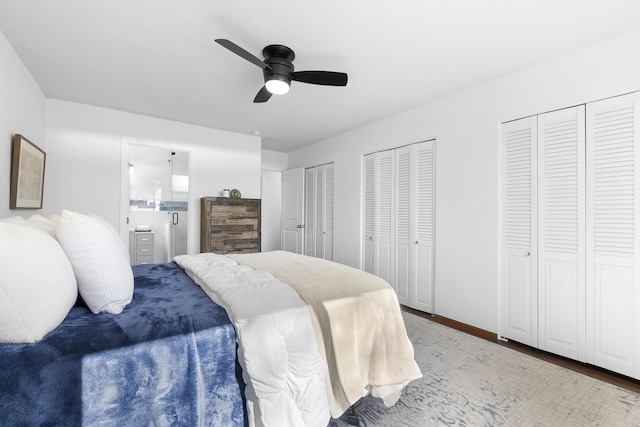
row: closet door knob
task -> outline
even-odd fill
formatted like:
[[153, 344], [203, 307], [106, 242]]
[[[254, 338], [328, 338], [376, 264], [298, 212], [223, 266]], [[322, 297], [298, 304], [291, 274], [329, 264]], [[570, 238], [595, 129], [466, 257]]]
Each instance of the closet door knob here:
[[529, 251], [525, 251], [524, 254], [526, 256], [530, 256], [531, 254], [531, 252]]

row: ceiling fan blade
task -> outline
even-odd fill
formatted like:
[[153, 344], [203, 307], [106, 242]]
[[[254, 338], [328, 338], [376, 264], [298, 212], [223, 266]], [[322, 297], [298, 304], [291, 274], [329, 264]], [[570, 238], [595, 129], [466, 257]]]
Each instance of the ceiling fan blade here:
[[256, 65], [264, 69], [272, 69], [261, 60], [249, 52], [232, 42], [228, 40], [224, 39], [215, 39], [216, 42], [239, 56]]
[[326, 71], [300, 71], [292, 73], [292, 80], [307, 83], [320, 85], [339, 86], [346, 86], [347, 84], [348, 77], [346, 73]]
[[266, 86], [263, 86], [263, 87], [258, 93], [254, 99], [253, 103], [262, 103], [267, 101], [271, 98], [272, 94], [272, 93], [267, 90]]

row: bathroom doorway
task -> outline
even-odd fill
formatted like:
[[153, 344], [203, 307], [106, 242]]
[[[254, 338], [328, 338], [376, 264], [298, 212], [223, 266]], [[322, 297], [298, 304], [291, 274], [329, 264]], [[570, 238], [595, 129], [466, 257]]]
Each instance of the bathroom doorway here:
[[135, 144], [128, 144], [128, 213], [126, 218], [129, 235], [129, 245], [132, 264], [169, 262], [177, 255], [186, 254], [188, 246], [189, 152]]

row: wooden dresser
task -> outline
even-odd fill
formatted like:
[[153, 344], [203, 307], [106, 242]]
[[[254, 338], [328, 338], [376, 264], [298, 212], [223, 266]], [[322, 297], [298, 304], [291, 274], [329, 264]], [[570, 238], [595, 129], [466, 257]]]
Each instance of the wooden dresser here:
[[261, 251], [261, 199], [255, 199], [220, 197], [202, 197], [201, 202], [201, 227], [200, 252], [212, 252], [220, 254], [237, 253], [252, 253]]

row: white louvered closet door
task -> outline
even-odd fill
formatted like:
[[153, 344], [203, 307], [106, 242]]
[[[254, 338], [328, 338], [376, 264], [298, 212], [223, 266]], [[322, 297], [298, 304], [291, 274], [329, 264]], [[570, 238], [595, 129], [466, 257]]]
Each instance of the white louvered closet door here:
[[305, 216], [305, 254], [311, 256], [331, 260], [333, 260], [333, 163], [307, 169], [305, 173], [306, 189]]
[[412, 226], [413, 233], [411, 237], [413, 245], [412, 258], [412, 282], [415, 290], [414, 303], [414, 308], [429, 313], [435, 313], [434, 297], [435, 289], [434, 285], [435, 275], [434, 265], [435, 261], [435, 141], [428, 141], [412, 146], [412, 155], [414, 183], [413, 187]]
[[369, 273], [374, 273], [373, 268], [373, 253], [374, 219], [374, 194], [375, 184], [374, 180], [375, 174], [375, 154], [364, 155], [363, 168], [363, 191], [364, 195], [363, 206], [363, 224], [364, 228], [363, 233], [363, 270]]
[[640, 378], [640, 277], [639, 271], [640, 241], [640, 157], [638, 146], [640, 142], [640, 101], [637, 93], [587, 104], [587, 272], [586, 276], [588, 333], [587, 338], [587, 362], [636, 378]]
[[376, 159], [374, 169], [374, 223], [373, 246], [373, 273], [385, 280], [395, 287], [395, 281], [393, 275], [393, 215], [394, 159], [394, 151], [385, 151], [374, 154]]
[[315, 182], [314, 205], [314, 211], [315, 221], [313, 229], [314, 241], [313, 256], [320, 258], [324, 258], [324, 237], [323, 239], [325, 216], [325, 167], [315, 167]]
[[309, 168], [305, 170], [305, 217], [304, 230], [305, 238], [305, 248], [304, 255], [315, 256], [315, 236], [316, 222], [315, 215], [316, 211], [315, 209], [316, 199], [315, 195], [316, 173], [316, 168]]
[[396, 291], [399, 303], [410, 307], [414, 307], [415, 295], [411, 272], [412, 268], [412, 221], [411, 209], [412, 197], [412, 146], [405, 146], [395, 150], [395, 187], [394, 191], [395, 221], [395, 280], [393, 286]]
[[543, 114], [538, 117], [538, 296], [539, 348], [576, 360], [585, 361], [585, 217], [585, 138], [584, 105]]
[[326, 165], [325, 172], [324, 199], [324, 218], [323, 241], [323, 258], [329, 260], [333, 260], [333, 244], [334, 222], [334, 164]]
[[502, 124], [502, 165], [503, 187], [502, 191], [503, 219], [503, 277], [500, 298], [500, 335], [534, 347], [538, 345], [537, 308], [537, 184], [536, 180], [537, 154], [537, 117], [530, 117]]
[[394, 202], [395, 260], [395, 287], [399, 302], [406, 306], [430, 313], [434, 313], [434, 227], [435, 205], [435, 142], [433, 140], [395, 149], [395, 198]]

